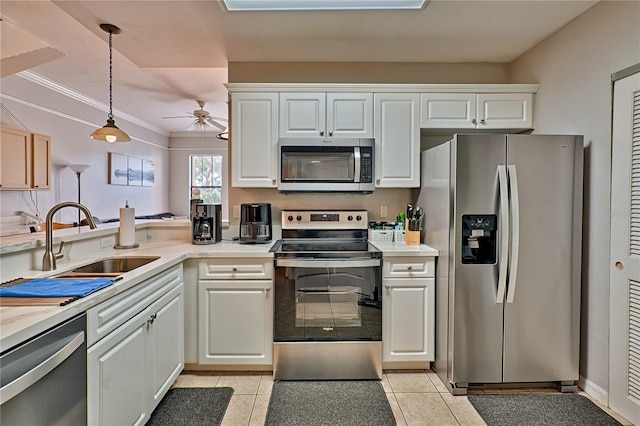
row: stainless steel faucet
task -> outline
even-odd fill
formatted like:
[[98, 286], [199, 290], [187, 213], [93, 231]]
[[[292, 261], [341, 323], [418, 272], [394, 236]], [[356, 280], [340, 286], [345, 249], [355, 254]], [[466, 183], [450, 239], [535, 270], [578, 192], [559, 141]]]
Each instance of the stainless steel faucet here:
[[59, 210], [65, 207], [76, 207], [84, 213], [90, 228], [95, 230], [96, 226], [91, 213], [87, 207], [77, 202], [62, 202], [52, 207], [47, 214], [46, 219], [46, 231], [45, 252], [43, 257], [42, 268], [43, 271], [51, 271], [56, 269], [56, 260], [63, 257], [62, 249], [64, 242], [61, 243], [59, 252], [55, 254], [53, 252], [53, 215]]

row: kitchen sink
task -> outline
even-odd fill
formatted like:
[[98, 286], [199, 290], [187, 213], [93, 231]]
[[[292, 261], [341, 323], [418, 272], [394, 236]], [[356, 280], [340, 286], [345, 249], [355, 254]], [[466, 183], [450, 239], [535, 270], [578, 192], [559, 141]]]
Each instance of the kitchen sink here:
[[159, 256], [140, 256], [136, 257], [116, 257], [103, 259], [84, 266], [73, 269], [70, 272], [74, 274], [118, 274], [128, 272], [145, 265], [160, 258]]

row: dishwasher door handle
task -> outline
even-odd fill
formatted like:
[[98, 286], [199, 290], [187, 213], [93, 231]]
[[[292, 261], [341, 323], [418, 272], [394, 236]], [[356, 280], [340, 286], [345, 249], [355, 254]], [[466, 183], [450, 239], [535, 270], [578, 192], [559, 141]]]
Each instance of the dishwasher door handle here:
[[71, 341], [34, 368], [4, 386], [0, 390], [0, 404], [3, 404], [30, 387], [56, 368], [68, 358], [82, 345], [85, 340], [85, 332], [80, 332], [75, 334]]

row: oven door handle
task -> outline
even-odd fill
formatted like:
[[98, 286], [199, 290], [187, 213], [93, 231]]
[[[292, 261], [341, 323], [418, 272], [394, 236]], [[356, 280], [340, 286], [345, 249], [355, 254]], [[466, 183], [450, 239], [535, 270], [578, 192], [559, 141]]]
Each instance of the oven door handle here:
[[276, 267], [293, 267], [316, 268], [347, 268], [370, 267], [376, 267], [381, 265], [381, 260], [377, 259], [340, 260], [309, 259], [276, 259], [275, 264]]

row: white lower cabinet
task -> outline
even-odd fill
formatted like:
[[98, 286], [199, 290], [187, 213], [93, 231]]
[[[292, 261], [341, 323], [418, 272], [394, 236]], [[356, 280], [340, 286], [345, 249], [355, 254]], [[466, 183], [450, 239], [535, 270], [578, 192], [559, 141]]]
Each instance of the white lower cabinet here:
[[[389, 269], [385, 270], [383, 278], [384, 293], [383, 298], [383, 363], [404, 362], [431, 362], [435, 360], [435, 280], [433, 276], [425, 277], [423, 270], [412, 276], [415, 268], [409, 267], [402, 278], [395, 278], [403, 272], [394, 271], [394, 277], [389, 277]], [[417, 264], [424, 264], [433, 265], [429, 269], [433, 272], [434, 258], [424, 258], [414, 257], [405, 259], [396, 258], [384, 259], [385, 264], [393, 263], [410, 265]]]
[[273, 329], [273, 313], [272, 280], [200, 280], [198, 292], [199, 306], [199, 364], [240, 365], [272, 365]]
[[[87, 353], [88, 425], [134, 425], [146, 423], [150, 415], [184, 367], [184, 325], [182, 266], [179, 265], [155, 276], [133, 288], [87, 311], [88, 324], [104, 322], [115, 328], [95, 342], [90, 341]], [[133, 315], [122, 318], [121, 314], [127, 305], [145, 306]], [[120, 317], [119, 324], [113, 324], [109, 320]]]

